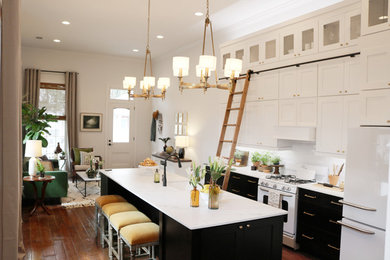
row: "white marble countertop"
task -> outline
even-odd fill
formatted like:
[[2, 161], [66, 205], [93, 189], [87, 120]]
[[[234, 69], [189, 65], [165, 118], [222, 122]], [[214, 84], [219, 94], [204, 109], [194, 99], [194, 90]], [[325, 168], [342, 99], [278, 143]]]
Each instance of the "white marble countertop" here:
[[343, 192], [338, 188], [334, 188], [326, 187], [320, 184], [314, 183], [311, 183], [307, 184], [302, 184], [297, 187], [302, 188], [318, 192], [330, 195], [339, 197], [344, 198], [344, 192]]
[[190, 193], [191, 187], [188, 183], [188, 179], [178, 175], [169, 172], [167, 175], [167, 186], [163, 188], [162, 183], [153, 183], [153, 171], [142, 168], [128, 168], [126, 169], [114, 169], [111, 171], [102, 171], [103, 174], [146, 202], [191, 230], [231, 224], [277, 216], [287, 214], [286, 211], [279, 209], [224, 191], [220, 194], [219, 209], [215, 210], [208, 209], [208, 194], [201, 193], [200, 200], [200, 206], [197, 208], [190, 207]]

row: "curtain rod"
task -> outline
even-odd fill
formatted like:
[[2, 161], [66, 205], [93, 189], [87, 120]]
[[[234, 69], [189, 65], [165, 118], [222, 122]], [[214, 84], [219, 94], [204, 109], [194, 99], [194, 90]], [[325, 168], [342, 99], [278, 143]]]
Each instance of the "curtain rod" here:
[[[64, 74], [67, 72], [61, 71], [47, 70], [41, 70], [41, 72], [57, 73], [61, 73]], [[78, 72], [75, 73], [80, 74]]]
[[[299, 67], [299, 66], [313, 63], [330, 60], [342, 58], [347, 57], [355, 57], [356, 55], [360, 55], [360, 52], [356, 52], [354, 53], [353, 53], [337, 56], [326, 58], [315, 60], [299, 63], [288, 65], [277, 67], [269, 69], [262, 70], [256, 71], [252, 71], [251, 74], [259, 74], [265, 72], [281, 69], [292, 67]], [[230, 79], [227, 77], [223, 77], [218, 79], [221, 80]], [[245, 72], [244, 74], [240, 74], [240, 76], [245, 76], [246, 74]]]

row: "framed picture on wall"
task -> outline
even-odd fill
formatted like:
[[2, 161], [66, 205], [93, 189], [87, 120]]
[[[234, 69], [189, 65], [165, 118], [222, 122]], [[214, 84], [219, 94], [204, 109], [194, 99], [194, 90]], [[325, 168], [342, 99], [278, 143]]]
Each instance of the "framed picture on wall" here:
[[98, 113], [80, 113], [81, 123], [80, 121], [81, 131], [94, 132], [98, 132], [102, 131], [102, 114]]

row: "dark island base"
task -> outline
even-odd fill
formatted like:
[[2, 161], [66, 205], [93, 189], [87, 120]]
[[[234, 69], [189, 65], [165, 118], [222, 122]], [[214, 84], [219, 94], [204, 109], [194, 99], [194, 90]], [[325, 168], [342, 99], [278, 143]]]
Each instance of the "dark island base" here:
[[[154, 222], [160, 225], [160, 234], [159, 259], [166, 260], [250, 260], [255, 259], [268, 260], [281, 260], [282, 252], [283, 216], [280, 216], [226, 225], [195, 230], [191, 230], [156, 209], [118, 184], [102, 174], [101, 195], [114, 194], [119, 194], [125, 198], [150, 218]], [[241, 214], [245, 215], [245, 211]]]

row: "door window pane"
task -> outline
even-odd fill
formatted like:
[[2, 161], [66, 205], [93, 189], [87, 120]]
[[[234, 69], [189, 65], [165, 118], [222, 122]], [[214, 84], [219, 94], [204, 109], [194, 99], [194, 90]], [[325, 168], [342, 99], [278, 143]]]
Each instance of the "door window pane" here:
[[130, 110], [125, 108], [116, 108], [114, 109], [113, 110], [113, 142], [116, 143], [127, 143], [129, 142], [130, 126]]
[[353, 16], [350, 19], [350, 40], [352, 40], [356, 39], [360, 37], [361, 25], [361, 14]]
[[387, 23], [388, 19], [388, 0], [369, 0], [369, 9], [368, 20], [369, 26], [373, 26], [384, 23]]
[[306, 30], [302, 32], [302, 51], [306, 51], [314, 48], [314, 29], [312, 28], [313, 29]]
[[340, 22], [338, 21], [337, 21], [327, 24], [324, 25], [323, 45], [325, 46], [337, 43], [340, 41]]
[[284, 48], [283, 53], [284, 55], [291, 54], [294, 52], [294, 35], [292, 34], [290, 35], [284, 36], [284, 40], [283, 38], [284, 44]]
[[117, 100], [129, 100], [128, 91], [124, 89], [110, 89], [110, 99]]
[[259, 60], [259, 45], [255, 45], [250, 47], [250, 60], [251, 64], [253, 62], [258, 62]]

